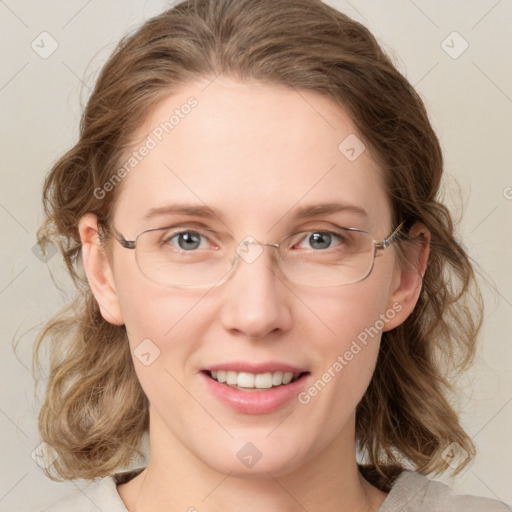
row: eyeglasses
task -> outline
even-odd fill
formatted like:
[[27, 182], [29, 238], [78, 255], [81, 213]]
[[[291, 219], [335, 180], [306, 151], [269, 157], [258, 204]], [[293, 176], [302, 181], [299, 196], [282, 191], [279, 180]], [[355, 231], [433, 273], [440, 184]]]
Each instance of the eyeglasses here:
[[109, 228], [117, 241], [125, 248], [134, 250], [137, 264], [142, 274], [151, 281], [161, 286], [181, 288], [202, 288], [218, 286], [230, 278], [241, 260], [250, 265], [262, 255], [264, 246], [275, 248], [277, 253], [274, 261], [284, 277], [291, 282], [314, 287], [332, 287], [357, 283], [367, 278], [372, 271], [376, 255], [390, 246], [404, 226], [405, 220], [384, 240], [376, 241], [365, 231], [355, 228], [340, 227], [332, 230], [321, 229], [295, 232], [284, 237], [277, 243], [262, 243], [248, 236], [236, 246], [224, 247], [213, 230], [193, 228], [182, 225], [148, 229], [139, 234], [134, 240], [130, 241], [112, 227]]

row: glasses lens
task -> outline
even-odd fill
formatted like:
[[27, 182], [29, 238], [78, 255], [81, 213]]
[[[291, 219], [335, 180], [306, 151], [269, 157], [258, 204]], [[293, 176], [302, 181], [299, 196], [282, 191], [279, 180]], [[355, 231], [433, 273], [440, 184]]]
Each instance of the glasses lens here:
[[163, 286], [184, 287], [200, 287], [214, 285], [231, 269], [231, 261], [220, 251], [206, 247], [201, 234], [190, 230], [176, 229], [156, 229], [144, 232], [138, 237], [136, 245], [136, 259], [141, 272], [150, 280]]
[[[340, 229], [335, 232], [322, 233], [324, 232], [307, 233], [305, 239], [303, 234], [299, 234], [302, 238], [300, 243], [306, 249], [294, 250], [286, 250], [280, 265], [284, 274], [292, 281], [300, 284], [323, 287], [344, 285], [357, 282], [367, 277], [373, 267], [374, 251], [373, 239], [365, 232], [347, 229]], [[295, 244], [294, 240], [291, 245]]]

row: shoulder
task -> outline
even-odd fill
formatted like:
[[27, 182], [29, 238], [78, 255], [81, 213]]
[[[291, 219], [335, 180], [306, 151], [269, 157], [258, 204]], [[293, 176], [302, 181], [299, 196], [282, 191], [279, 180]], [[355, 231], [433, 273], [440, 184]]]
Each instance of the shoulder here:
[[124, 482], [135, 476], [138, 472], [129, 471], [131, 472], [119, 473], [113, 476], [108, 476], [91, 482], [89, 485], [82, 489], [77, 488], [74, 492], [67, 497], [48, 507], [39, 512], [98, 512], [99, 509], [103, 512], [128, 512], [117, 490], [117, 485]]
[[398, 510], [406, 512], [511, 512], [512, 508], [499, 501], [475, 496], [455, 494], [451, 488], [440, 481], [432, 480], [418, 473], [404, 470], [395, 481], [388, 496], [377, 512], [390, 512]]
[[96, 512], [100, 510], [103, 512], [127, 512], [127, 511], [117, 491], [116, 484], [113, 476], [109, 476], [93, 482], [82, 490], [78, 489], [67, 497], [39, 512]]

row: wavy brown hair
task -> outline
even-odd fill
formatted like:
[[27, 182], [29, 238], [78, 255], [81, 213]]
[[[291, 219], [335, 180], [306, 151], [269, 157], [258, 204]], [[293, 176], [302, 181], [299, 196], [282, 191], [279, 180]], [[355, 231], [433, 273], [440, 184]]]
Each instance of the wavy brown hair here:
[[[105, 195], [93, 193], [113, 178], [133, 140], [134, 135], [159, 101], [187, 82], [224, 75], [239, 81], [283, 85], [293, 90], [310, 90], [326, 96], [349, 113], [368, 149], [383, 171], [395, 223], [406, 220], [405, 233], [416, 221], [424, 224], [431, 233], [430, 256], [416, 308], [402, 325], [383, 335], [375, 373], [356, 411], [356, 437], [362, 460], [361, 469], [380, 489], [388, 489], [397, 473], [406, 466], [423, 473], [442, 472], [448, 468], [440, 453], [454, 441], [474, 456], [474, 445], [461, 426], [451, 403], [452, 383], [447, 373], [457, 374], [471, 363], [482, 316], [482, 303], [472, 265], [463, 247], [456, 241], [451, 215], [439, 197], [443, 167], [442, 151], [421, 99], [364, 26], [317, 0], [187, 0], [145, 22], [139, 29], [122, 40], [104, 66], [81, 118], [79, 141], [55, 163], [44, 184], [45, 221], [37, 234], [42, 246], [49, 241], [58, 244], [78, 291], [74, 302], [52, 319], [39, 334], [34, 349], [34, 366], [40, 365], [39, 352], [45, 341], [50, 349], [50, 375], [39, 419], [40, 436], [56, 450], [59, 457], [46, 473], [52, 479], [94, 478], [109, 475], [128, 465], [149, 423], [148, 402], [134, 372], [125, 326], [114, 326], [104, 320], [82, 271], [78, 219], [88, 211], [97, 215], [99, 222], [107, 226], [120, 186]], [[397, 245], [401, 263], [407, 262], [407, 239]]]

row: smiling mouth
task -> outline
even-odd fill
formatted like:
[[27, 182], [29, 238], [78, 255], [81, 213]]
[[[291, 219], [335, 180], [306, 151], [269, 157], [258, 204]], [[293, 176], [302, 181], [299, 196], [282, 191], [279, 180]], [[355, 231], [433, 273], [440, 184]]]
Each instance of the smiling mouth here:
[[242, 390], [257, 389], [261, 390], [282, 387], [294, 382], [298, 380], [310, 372], [301, 372], [297, 373], [280, 371], [260, 373], [256, 374], [248, 372], [240, 372], [228, 370], [226, 371], [222, 370], [212, 371], [205, 370], [204, 373], [213, 380], [220, 383], [233, 388]]

